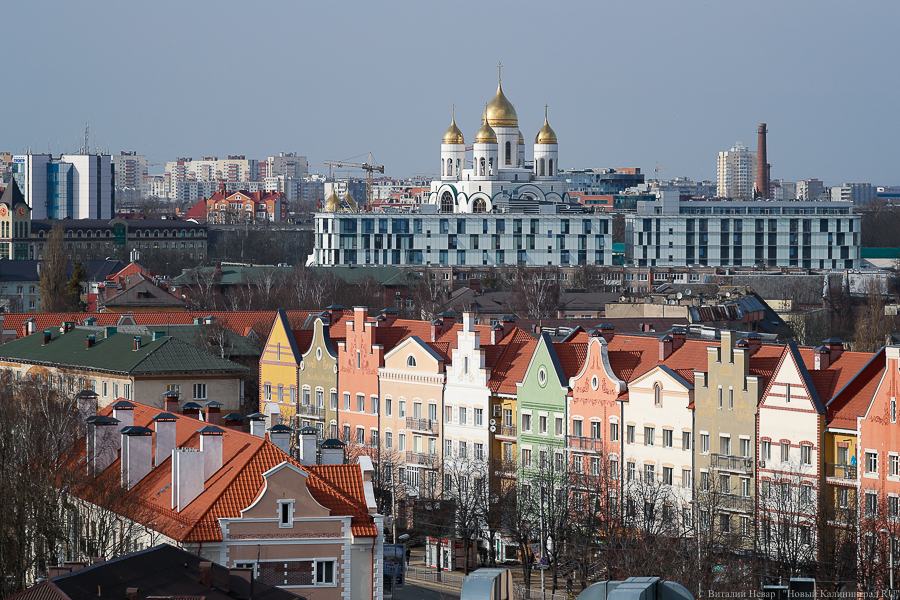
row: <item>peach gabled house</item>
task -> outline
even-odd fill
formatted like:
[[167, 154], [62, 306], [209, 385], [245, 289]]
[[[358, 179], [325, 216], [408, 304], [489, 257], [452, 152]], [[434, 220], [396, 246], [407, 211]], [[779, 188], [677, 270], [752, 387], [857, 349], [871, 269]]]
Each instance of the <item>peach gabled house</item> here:
[[[382, 565], [383, 517], [375, 511], [371, 462], [363, 457], [358, 465], [343, 464], [343, 448], [321, 448], [322, 464], [316, 464], [316, 434], [301, 435], [299, 461], [286, 455], [290, 442], [290, 429], [279, 424], [265, 431], [255, 423], [253, 436], [231, 426], [217, 426], [217, 415], [208, 416], [205, 422], [189, 414], [176, 414], [138, 403], [119, 401], [87, 419], [75, 447], [78, 468], [87, 468], [91, 483], [75, 493], [81, 511], [95, 510], [101, 488], [121, 486], [123, 501], [117, 514], [132, 526], [123, 529], [130, 538], [109, 545], [121, 549], [139, 549], [166, 542], [231, 568], [253, 568], [258, 579], [315, 600], [359, 600], [382, 597]], [[79, 411], [90, 416], [95, 410], [95, 398], [81, 397]], [[93, 548], [87, 551], [102, 553], [113, 548]], [[73, 518], [72, 522], [85, 524], [85, 519]]]

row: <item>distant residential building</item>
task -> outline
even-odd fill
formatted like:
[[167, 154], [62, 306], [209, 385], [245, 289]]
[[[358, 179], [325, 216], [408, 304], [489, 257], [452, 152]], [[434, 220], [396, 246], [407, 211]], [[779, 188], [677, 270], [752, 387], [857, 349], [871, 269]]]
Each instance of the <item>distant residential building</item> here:
[[769, 199], [776, 200], [791, 200], [796, 198], [796, 192], [797, 186], [796, 182], [790, 182], [783, 180], [770, 180], [770, 192]]
[[262, 178], [269, 178], [282, 176], [297, 179], [301, 179], [307, 176], [308, 172], [308, 162], [306, 156], [299, 156], [293, 152], [282, 152], [277, 156], [269, 156], [264, 164], [260, 165], [260, 174]]
[[855, 205], [865, 204], [877, 197], [877, 188], [868, 183], [845, 183], [841, 186], [836, 186], [831, 188], [831, 197], [832, 201], [847, 201], [851, 202]]
[[569, 196], [595, 211], [606, 211], [635, 210], [637, 201], [653, 201], [657, 197], [653, 194], [628, 194], [624, 193], [616, 194], [606, 194], [596, 195], [570, 191]]
[[683, 177], [677, 177], [673, 180], [669, 180], [650, 183], [650, 191], [654, 193], [661, 191], [677, 191], [683, 197], [699, 198], [710, 197], [715, 197], [717, 193], [717, 186], [716, 182], [706, 180], [699, 182], [693, 182], [691, 179]]
[[148, 164], [146, 155], [137, 155], [135, 151], [124, 152], [111, 156], [114, 178], [114, 186], [117, 199], [121, 201], [134, 201], [148, 195]]
[[206, 210], [207, 222], [211, 224], [252, 224], [281, 222], [287, 220], [287, 206], [280, 192], [251, 192], [241, 191], [230, 193], [226, 190], [225, 185], [221, 184], [219, 190], [206, 201]]
[[49, 154], [28, 154], [13, 156], [13, 174], [28, 206], [32, 209], [32, 219], [109, 219], [113, 217], [114, 195], [113, 191], [111, 157], [107, 155], [63, 155], [55, 159]]
[[566, 182], [570, 196], [574, 192], [580, 192], [590, 195], [605, 195], [623, 193], [627, 188], [635, 187], [644, 183], [644, 177], [639, 168], [621, 168], [617, 169], [605, 168], [597, 169], [583, 169], [579, 170], [573, 169], [560, 172], [559, 178]]
[[825, 193], [825, 188], [823, 182], [817, 179], [809, 179], [811, 180], [798, 181], [796, 184], [796, 188], [795, 195], [797, 200], [819, 200]]
[[191, 180], [212, 182], [229, 181], [233, 182], [260, 181], [260, 168], [258, 160], [248, 159], [243, 155], [231, 155], [224, 159], [216, 157], [202, 157], [199, 161], [191, 158], [180, 158], [166, 163], [165, 172], [171, 183]]
[[637, 212], [625, 216], [626, 259], [633, 261], [636, 266], [749, 266], [764, 264], [773, 267], [788, 267], [844, 269], [859, 269], [859, 248], [860, 216], [852, 214], [852, 204], [848, 202], [702, 201], [682, 201], [673, 193], [663, 193], [657, 202], [639, 202]]
[[717, 171], [717, 196], [725, 198], [748, 200], [752, 199], [752, 195], [755, 178], [756, 164], [756, 152], [749, 150], [738, 141], [729, 151], [723, 151], [718, 154]]

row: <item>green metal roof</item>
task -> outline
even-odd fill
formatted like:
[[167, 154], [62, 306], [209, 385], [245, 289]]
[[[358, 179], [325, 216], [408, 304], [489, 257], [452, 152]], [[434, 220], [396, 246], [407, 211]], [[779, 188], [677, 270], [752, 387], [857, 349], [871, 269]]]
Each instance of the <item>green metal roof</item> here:
[[881, 259], [886, 259], [897, 258], [900, 254], [900, 248], [862, 247], [860, 250], [860, 258]]
[[[133, 374], [206, 372], [224, 372], [245, 373], [248, 369], [240, 364], [218, 357], [172, 336], [165, 336], [152, 342], [152, 336], [141, 335], [141, 349], [133, 350], [135, 336], [124, 333], [116, 333], [106, 338], [93, 329], [77, 327], [65, 334], [56, 327], [49, 329], [52, 341], [43, 345], [43, 331], [0, 345], [0, 361], [17, 362], [31, 364], [48, 364], [111, 372]], [[94, 346], [87, 349], [87, 334], [93, 334], [97, 337]]]
[[612, 249], [613, 253], [624, 253], [625, 251], [625, 243], [613, 243], [612, 245]]
[[[293, 271], [293, 267], [263, 266], [221, 265], [221, 284], [226, 285], [242, 284], [259, 280], [261, 275], [270, 272], [276, 272], [284, 276], [289, 275]], [[195, 279], [194, 277], [195, 271], [202, 272], [205, 276], [215, 271], [217, 267], [199, 267], [201, 268], [188, 270], [172, 280], [175, 284], [189, 284], [194, 283]]]
[[[134, 335], [149, 336], [142, 339], [152, 339], [153, 332], [160, 332], [170, 337], [178, 339], [203, 350], [210, 351], [215, 354], [219, 354], [218, 340], [214, 339], [220, 334], [216, 331], [211, 344], [210, 336], [207, 332], [211, 330], [209, 325], [163, 325], [121, 325], [117, 327], [117, 334], [130, 335], [133, 340]], [[262, 345], [253, 340], [226, 329], [220, 333], [226, 337], [226, 354], [231, 357], [254, 357], [258, 359], [262, 352]], [[101, 337], [105, 327], [99, 326], [81, 326], [86, 332], [95, 331]], [[206, 350], [205, 346], [210, 346], [210, 350]]]

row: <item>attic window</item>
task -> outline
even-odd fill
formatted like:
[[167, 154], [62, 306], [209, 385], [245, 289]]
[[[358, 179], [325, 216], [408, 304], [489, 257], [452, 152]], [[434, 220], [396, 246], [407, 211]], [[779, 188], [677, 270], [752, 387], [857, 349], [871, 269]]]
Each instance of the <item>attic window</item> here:
[[279, 528], [292, 528], [293, 526], [294, 500], [278, 500]]
[[415, 368], [417, 365], [416, 360], [414, 356], [410, 355], [407, 359], [406, 364], [407, 367]]

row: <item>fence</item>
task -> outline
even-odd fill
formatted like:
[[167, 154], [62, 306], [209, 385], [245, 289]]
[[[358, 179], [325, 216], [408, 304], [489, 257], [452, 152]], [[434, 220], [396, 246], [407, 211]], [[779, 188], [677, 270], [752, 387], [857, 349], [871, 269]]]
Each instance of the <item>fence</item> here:
[[[461, 589], [465, 576], [459, 573], [413, 567], [409, 567], [406, 576], [407, 581], [419, 581], [443, 585], [449, 587]], [[515, 599], [520, 600], [567, 600], [567, 596], [563, 594], [554, 594], [549, 592], [542, 592], [539, 588], [539, 583], [537, 589], [533, 586], [530, 590], [521, 585], [514, 584]], [[533, 576], [533, 582], [535, 577], [539, 578], [539, 571], [534, 571]]]

